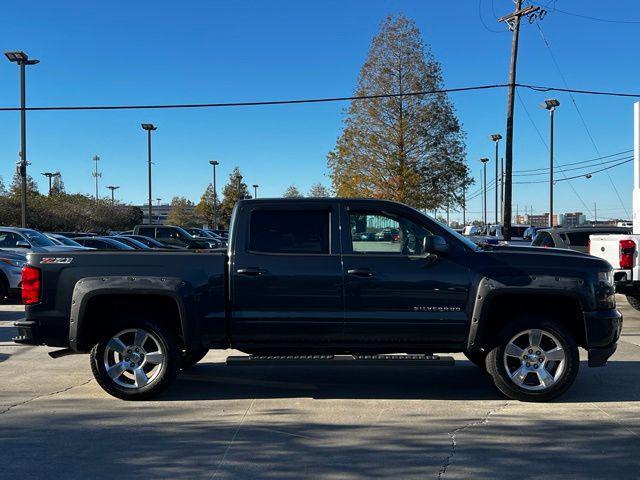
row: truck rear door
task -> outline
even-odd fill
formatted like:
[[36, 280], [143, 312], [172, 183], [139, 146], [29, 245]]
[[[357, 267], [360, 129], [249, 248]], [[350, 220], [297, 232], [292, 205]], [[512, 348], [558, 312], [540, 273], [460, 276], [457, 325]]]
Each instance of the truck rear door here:
[[236, 223], [232, 242], [230, 304], [231, 310], [230, 333], [233, 345], [239, 349], [252, 344], [254, 351], [260, 349], [267, 350], [273, 346], [317, 345], [320, 350], [323, 342], [334, 342], [342, 339], [343, 327], [343, 283], [338, 230], [338, 207], [330, 201], [306, 201], [288, 204], [276, 201], [272, 204], [245, 202], [236, 213]]

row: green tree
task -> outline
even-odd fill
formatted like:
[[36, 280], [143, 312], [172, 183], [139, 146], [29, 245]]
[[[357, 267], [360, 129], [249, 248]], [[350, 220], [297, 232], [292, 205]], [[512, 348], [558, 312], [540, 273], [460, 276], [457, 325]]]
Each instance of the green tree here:
[[[236, 166], [229, 176], [229, 180], [223, 190], [223, 199], [220, 204], [219, 219], [220, 223], [226, 228], [228, 227], [233, 209], [238, 199], [248, 199], [252, 198], [249, 192], [247, 184], [241, 181], [242, 176], [239, 168]], [[240, 188], [238, 191], [238, 183], [240, 183]]]
[[203, 225], [195, 211], [195, 207], [194, 203], [184, 197], [173, 197], [171, 203], [171, 207], [167, 216], [166, 224], [187, 227], [193, 227]]
[[[11, 186], [10, 184], [9, 193], [11, 195], [17, 196], [21, 195], [21, 176], [16, 172], [13, 176]], [[35, 195], [39, 194], [38, 187], [36, 183], [31, 175], [27, 174], [27, 195]]]
[[325, 197], [330, 197], [331, 195], [329, 189], [320, 183], [316, 183], [311, 186], [311, 187], [307, 196], [310, 197], [320, 198]]
[[6, 187], [4, 183], [4, 181], [2, 177], [0, 177], [0, 196], [8, 195], [7, 194], [7, 192]]
[[[214, 192], [213, 185], [210, 183], [201, 197], [200, 202], [196, 205], [195, 209], [196, 213], [210, 228], [214, 228], [215, 219], [214, 218]], [[218, 204], [219, 206], [219, 199], [216, 199]], [[217, 198], [217, 191], [216, 196]]]
[[304, 196], [303, 195], [295, 185], [290, 185], [285, 191], [283, 194], [283, 198], [301, 198]]
[[51, 191], [51, 195], [56, 195], [61, 194], [66, 192], [64, 182], [63, 182], [61, 174], [59, 174], [53, 178], [52, 183]]
[[439, 90], [443, 88], [442, 68], [423, 41], [420, 33], [414, 22], [401, 15], [396, 17], [389, 17], [382, 23], [380, 31], [373, 39], [367, 58], [360, 72], [355, 95], [360, 96], [386, 94], [398, 95], [394, 97], [352, 101], [346, 113], [344, 129], [328, 159], [334, 191], [341, 197], [359, 196], [392, 199], [420, 208], [432, 209], [445, 204], [447, 200], [459, 202], [462, 190], [470, 181], [465, 161], [464, 135], [451, 103], [445, 93], [402, 96], [412, 92]]

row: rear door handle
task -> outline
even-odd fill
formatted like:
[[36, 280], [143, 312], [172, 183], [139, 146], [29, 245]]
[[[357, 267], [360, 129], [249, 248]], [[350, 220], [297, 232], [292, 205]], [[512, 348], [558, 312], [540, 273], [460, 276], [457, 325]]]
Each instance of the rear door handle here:
[[370, 277], [375, 275], [375, 272], [368, 268], [356, 268], [352, 269], [347, 269], [347, 274], [355, 276], [364, 277]]
[[251, 276], [258, 276], [263, 274], [267, 272], [264, 270], [258, 267], [248, 267], [246, 268], [241, 268], [237, 270], [238, 275], [239, 274]]

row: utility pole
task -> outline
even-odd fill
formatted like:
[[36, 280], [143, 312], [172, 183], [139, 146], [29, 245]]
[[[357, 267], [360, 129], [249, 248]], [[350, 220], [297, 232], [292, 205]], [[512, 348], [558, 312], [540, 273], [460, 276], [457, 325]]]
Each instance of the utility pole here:
[[550, 171], [549, 184], [549, 227], [553, 227], [554, 196], [554, 116], [555, 110], [561, 103], [555, 99], [547, 99], [541, 107], [544, 108], [550, 112], [550, 126], [549, 149], [549, 167]]
[[500, 170], [501, 168], [500, 175], [500, 212], [501, 218], [505, 219], [504, 218], [504, 160], [505, 159], [501, 158], [500, 165]]
[[92, 160], [95, 162], [95, 167], [94, 171], [92, 175], [95, 179], [95, 198], [97, 203], [99, 199], [98, 186], [98, 178], [101, 177], [101, 173], [98, 172], [98, 162], [100, 161], [100, 157], [97, 155], [95, 155]]
[[213, 173], [213, 193], [214, 197], [213, 202], [213, 221], [214, 229], [217, 230], [218, 228], [218, 211], [217, 207], [216, 172], [216, 166], [219, 165], [219, 162], [215, 160], [211, 160], [208, 162], [212, 165]]
[[466, 186], [467, 185], [463, 186], [463, 196], [462, 200], [463, 214], [463, 227], [466, 226]]
[[499, 224], [498, 198], [498, 184], [499, 186], [498, 177], [498, 160], [499, 146], [499, 142], [503, 137], [499, 134], [494, 134], [489, 137], [495, 144], [495, 221], [496, 225]]
[[595, 201], [594, 204], [594, 225], [597, 225], [597, 206]]
[[114, 191], [119, 188], [121, 188], [118, 186], [107, 186], [106, 188], [110, 189], [111, 190], [112, 204], [113, 205], [115, 205]]
[[[487, 228], [487, 178], [487, 174], [486, 165], [489, 160], [488, 158], [481, 158], [480, 161], [482, 162], [483, 166], [483, 211], [484, 227]], [[486, 233], [489, 233], [487, 229]]]
[[[513, 33], [511, 53], [507, 107], [506, 135], [505, 148], [505, 185], [504, 200], [503, 233], [505, 240], [511, 240], [512, 192], [513, 150], [513, 124], [517, 58], [519, 37], [520, 23], [522, 17], [525, 16], [529, 17], [530, 21], [535, 18], [534, 14], [541, 9], [537, 6], [530, 6], [522, 8], [523, 0], [515, 0], [515, 10], [511, 13], [498, 19], [499, 22], [505, 22]], [[540, 17], [543, 16], [541, 11]]]
[[141, 124], [141, 127], [147, 132], [148, 160], [148, 213], [149, 225], [153, 225], [152, 206], [152, 178], [151, 169], [152, 161], [151, 138], [151, 132], [157, 130], [157, 127], [152, 124]]

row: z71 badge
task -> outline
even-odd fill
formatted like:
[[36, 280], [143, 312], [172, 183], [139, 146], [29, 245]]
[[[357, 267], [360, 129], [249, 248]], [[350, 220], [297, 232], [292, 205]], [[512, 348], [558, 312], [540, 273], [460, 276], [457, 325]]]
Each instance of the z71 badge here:
[[68, 264], [72, 262], [74, 258], [68, 257], [45, 257], [41, 259], [40, 264]]

